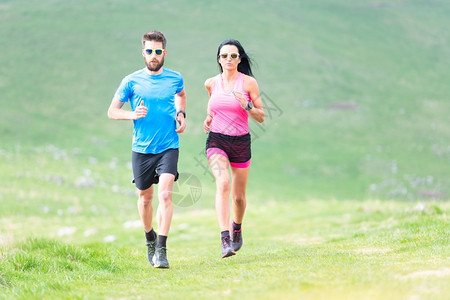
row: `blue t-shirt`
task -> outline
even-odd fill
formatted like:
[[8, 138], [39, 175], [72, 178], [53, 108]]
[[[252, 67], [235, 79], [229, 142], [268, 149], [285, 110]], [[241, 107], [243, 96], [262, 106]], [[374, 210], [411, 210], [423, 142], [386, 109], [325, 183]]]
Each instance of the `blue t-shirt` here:
[[183, 90], [184, 86], [183, 76], [180, 73], [164, 68], [162, 73], [157, 75], [150, 75], [145, 68], [128, 75], [124, 78], [121, 83], [115, 94], [115, 97], [124, 103], [130, 101], [132, 111], [143, 101], [148, 110], [146, 117], [134, 121], [134, 128], [132, 146], [132, 150], [139, 153], [150, 154], [148, 153], [157, 154], [169, 149], [175, 149], [179, 148], [179, 139], [176, 130], [176, 120], [175, 95]]

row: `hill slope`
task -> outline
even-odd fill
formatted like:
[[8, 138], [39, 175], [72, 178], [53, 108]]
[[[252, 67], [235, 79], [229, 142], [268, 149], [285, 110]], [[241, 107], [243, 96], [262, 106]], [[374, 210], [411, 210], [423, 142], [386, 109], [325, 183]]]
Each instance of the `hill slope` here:
[[[383, 198], [412, 199], [449, 197], [450, 127], [448, 120], [450, 87], [448, 67], [450, 58], [448, 20], [450, 5], [444, 1], [411, 1], [367, 2], [343, 0], [337, 1], [264, 1], [219, 3], [207, 1], [143, 3], [139, 1], [110, 1], [103, 3], [88, 1], [45, 1], [31, 3], [24, 1], [3, 1], [0, 5], [2, 54], [0, 58], [1, 117], [0, 121], [2, 176], [7, 178], [2, 189], [14, 193], [7, 187], [22, 180], [15, 175], [39, 168], [32, 176], [62, 175], [72, 182], [84, 168], [92, 169], [89, 158], [99, 161], [93, 171], [98, 177], [107, 176], [109, 162], [116, 158], [123, 166], [129, 161], [131, 123], [110, 121], [106, 117], [106, 109], [122, 77], [143, 66], [140, 50], [140, 36], [148, 30], [158, 28], [169, 38], [166, 66], [184, 74], [188, 96], [188, 131], [182, 135], [181, 169], [199, 177], [207, 190], [213, 186], [201, 163], [205, 137], [201, 129], [207, 97], [203, 87], [204, 80], [218, 72], [214, 57], [219, 43], [229, 37], [239, 39], [255, 60], [255, 73], [263, 95], [267, 116], [264, 126], [252, 124], [253, 142], [253, 170], [250, 181], [250, 192], [260, 199], [351, 198]], [[42, 163], [42, 152], [51, 153], [54, 147], [67, 154], [69, 166], [76, 165], [72, 175]], [[128, 177], [125, 181], [116, 183], [129, 188]]]

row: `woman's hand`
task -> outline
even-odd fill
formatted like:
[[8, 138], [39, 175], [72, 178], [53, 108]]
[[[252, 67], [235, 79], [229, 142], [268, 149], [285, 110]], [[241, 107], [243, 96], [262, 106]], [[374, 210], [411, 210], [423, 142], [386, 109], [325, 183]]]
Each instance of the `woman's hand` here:
[[211, 125], [213, 119], [212, 115], [208, 114], [203, 123], [203, 128], [205, 133], [209, 133], [210, 129], [210, 125]]
[[248, 102], [244, 95], [241, 92], [233, 91], [232, 92], [235, 98], [240, 104], [240, 106], [244, 109], [248, 106]]

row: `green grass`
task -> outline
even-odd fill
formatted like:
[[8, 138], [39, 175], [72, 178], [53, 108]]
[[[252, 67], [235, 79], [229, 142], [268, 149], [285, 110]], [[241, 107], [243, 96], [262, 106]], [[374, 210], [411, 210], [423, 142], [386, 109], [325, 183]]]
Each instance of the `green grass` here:
[[[448, 120], [450, 87], [449, 4], [444, 0], [376, 1], [337, 0], [229, 1], [225, 3], [203, 0], [148, 3], [138, 0], [105, 2], [62, 0], [26, 1], [0, 1], [0, 239], [0, 298], [136, 298], [165, 293], [174, 298], [208, 298], [245, 296], [249, 298], [437, 299], [449, 294], [448, 205], [450, 194], [450, 129]], [[131, 181], [131, 122], [108, 121], [105, 112], [122, 77], [143, 66], [139, 43], [143, 33], [154, 28], [162, 30], [168, 38], [166, 66], [183, 73], [188, 99], [188, 127], [181, 137], [180, 172], [193, 175], [201, 182], [202, 198], [188, 207], [177, 206], [169, 242], [170, 271], [152, 270], [146, 260], [141, 227], [137, 226], [136, 194]], [[229, 37], [239, 39], [255, 61], [254, 72], [259, 83], [267, 116], [263, 126], [252, 122], [252, 167], [248, 188], [249, 205], [245, 220], [245, 246], [237, 256], [223, 261], [219, 256], [218, 231], [213, 208], [214, 184], [206, 167], [202, 124], [208, 98], [202, 82], [219, 72], [214, 57], [220, 42]]]
[[[448, 199], [450, 182], [447, 166], [450, 160], [448, 115], [449, 74], [444, 66], [449, 65], [450, 49], [445, 41], [450, 37], [447, 29], [450, 6], [446, 1], [391, 1], [387, 4], [367, 1], [298, 1], [286, 0], [281, 2], [229, 2], [240, 8], [231, 13], [218, 3], [203, 1], [144, 4], [137, 1], [102, 3], [87, 1], [42, 1], [32, 5], [25, 1], [3, 1], [0, 8], [2, 24], [0, 31], [3, 47], [0, 59], [0, 84], [2, 117], [0, 123], [2, 140], [0, 148], [7, 153], [19, 147], [29, 154], [34, 148], [52, 145], [69, 153], [76, 147], [84, 157], [129, 159], [131, 123], [107, 121], [106, 111], [113, 94], [123, 76], [143, 66], [140, 50], [141, 34], [151, 28], [158, 28], [167, 34], [168, 40], [167, 66], [184, 74], [188, 99], [188, 129], [182, 137], [182, 168], [199, 176], [204, 172], [196, 161], [206, 142], [202, 127], [207, 99], [203, 81], [219, 72], [214, 58], [217, 46], [225, 37], [239, 38], [255, 60], [254, 70], [262, 92], [267, 114], [264, 126], [251, 123], [254, 138], [253, 153], [257, 173], [264, 173], [265, 177], [254, 176], [255, 183], [262, 181], [274, 189], [283, 184], [290, 192], [289, 198], [305, 199], [313, 198], [362, 199], [369, 198], [419, 200], [426, 194], [438, 195], [438, 199]], [[406, 178], [434, 178], [428, 185], [414, 186]], [[333, 105], [340, 102], [356, 104], [356, 109], [332, 109]], [[397, 171], [391, 171], [394, 163]]]
[[[35, 226], [53, 228], [33, 237], [24, 232], [20, 220], [10, 221], [9, 226], [16, 228], [10, 232], [10, 241], [1, 247], [0, 273], [2, 292], [5, 297], [85, 298], [145, 298], [149, 295], [179, 299], [206, 299], [219, 297], [230, 298], [242, 295], [249, 299], [297, 298], [340, 299], [406, 299], [412, 297], [423, 299], [439, 299], [450, 292], [447, 283], [450, 267], [448, 260], [448, 203], [436, 202], [422, 206], [391, 201], [312, 201], [284, 204], [270, 202], [263, 206], [250, 203], [244, 231], [245, 246], [235, 257], [220, 259], [220, 244], [213, 210], [176, 211], [169, 243], [170, 270], [153, 269], [148, 262], [140, 230], [125, 228], [122, 224], [136, 216], [132, 214], [115, 218], [104, 233], [100, 227], [92, 242], [87, 242], [82, 233], [93, 224], [91, 219], [81, 216], [71, 218], [61, 225], [56, 218], [33, 219]], [[78, 228], [74, 234], [54, 239], [55, 231], [64, 224]], [[109, 232], [118, 238], [113, 242], [105, 243], [98, 241]], [[107, 222], [108, 218], [96, 219], [97, 225]]]

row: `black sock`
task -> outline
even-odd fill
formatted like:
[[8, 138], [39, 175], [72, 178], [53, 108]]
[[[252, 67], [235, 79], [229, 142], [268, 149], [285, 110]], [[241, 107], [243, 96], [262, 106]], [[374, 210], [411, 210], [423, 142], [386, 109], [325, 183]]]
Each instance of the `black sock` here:
[[147, 241], [151, 242], [155, 240], [157, 238], [157, 234], [156, 233], [153, 229], [153, 227], [149, 232], [145, 232], [145, 234]]
[[158, 235], [158, 240], [156, 248], [160, 248], [164, 247], [165, 249], [166, 245], [167, 237], [168, 236]]
[[227, 231], [222, 231], [221, 233], [221, 237], [222, 239], [228, 236], [229, 238], [230, 235], [229, 230], [225, 230]]
[[241, 224], [236, 224], [234, 221], [232, 222], [233, 230], [238, 231], [241, 229]]

